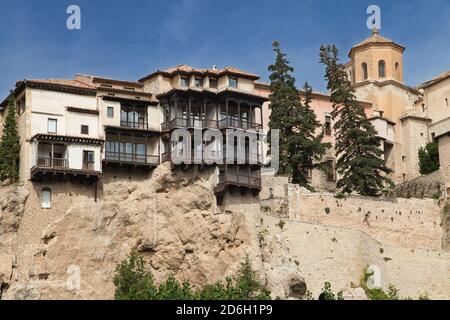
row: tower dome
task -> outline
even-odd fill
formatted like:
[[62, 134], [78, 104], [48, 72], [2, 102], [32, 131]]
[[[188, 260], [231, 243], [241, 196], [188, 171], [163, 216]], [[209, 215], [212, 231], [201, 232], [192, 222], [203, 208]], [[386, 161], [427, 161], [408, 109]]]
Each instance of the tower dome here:
[[406, 48], [391, 40], [380, 35], [379, 30], [374, 28], [370, 37], [352, 47], [349, 54], [352, 78], [352, 82], [356, 84], [366, 81], [380, 81], [393, 80], [403, 83], [403, 53]]

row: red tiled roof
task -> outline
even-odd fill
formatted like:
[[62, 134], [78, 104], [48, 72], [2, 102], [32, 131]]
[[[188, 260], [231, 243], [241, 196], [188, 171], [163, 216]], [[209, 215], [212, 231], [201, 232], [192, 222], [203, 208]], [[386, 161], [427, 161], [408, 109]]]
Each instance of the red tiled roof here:
[[244, 71], [235, 67], [229, 66], [221, 69], [213, 68], [209, 69], [199, 68], [195, 68], [188, 65], [183, 64], [163, 70], [158, 70], [143, 78], [139, 80], [141, 82], [160, 74], [168, 76], [173, 76], [178, 73], [193, 74], [197, 74], [203, 76], [209, 75], [214, 76], [220, 76], [228, 74], [248, 78], [255, 80], [259, 79], [258, 75]]
[[384, 37], [380, 35], [378, 30], [377, 29], [373, 29], [372, 34], [369, 38], [366, 39], [352, 47], [349, 53], [349, 57], [355, 48], [356, 49], [362, 47], [373, 45], [392, 45], [397, 47], [404, 52], [405, 48], [405, 47], [398, 44], [389, 39]]

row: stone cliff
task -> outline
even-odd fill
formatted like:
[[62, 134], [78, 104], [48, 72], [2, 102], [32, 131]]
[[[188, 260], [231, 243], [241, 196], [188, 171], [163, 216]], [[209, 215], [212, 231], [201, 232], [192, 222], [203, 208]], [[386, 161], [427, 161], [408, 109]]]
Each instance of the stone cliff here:
[[[158, 166], [152, 173], [133, 174], [129, 172], [105, 174], [99, 186], [99, 201], [95, 202], [92, 185], [80, 185], [75, 183], [55, 181], [48, 185], [52, 190], [52, 209], [44, 210], [40, 208], [39, 193], [46, 184], [30, 184], [16, 188], [2, 189], [0, 199], [0, 269], [1, 299], [112, 299], [114, 292], [113, 278], [116, 265], [134, 249], [144, 254], [150, 265], [157, 281], [173, 273], [179, 280], [190, 280], [194, 286], [213, 282], [235, 272], [247, 253], [264, 282], [279, 284], [277, 271], [289, 277], [290, 283], [301, 283], [298, 267], [276, 261], [273, 267], [267, 264], [260, 249], [257, 229], [261, 219], [258, 199], [249, 195], [236, 194], [230, 202], [226, 197], [222, 206], [217, 206], [213, 190], [214, 169], [172, 170], [169, 164]], [[288, 289], [282, 286], [274, 290], [281, 296], [289, 295]], [[269, 280], [266, 275], [265, 266], [273, 275]]]

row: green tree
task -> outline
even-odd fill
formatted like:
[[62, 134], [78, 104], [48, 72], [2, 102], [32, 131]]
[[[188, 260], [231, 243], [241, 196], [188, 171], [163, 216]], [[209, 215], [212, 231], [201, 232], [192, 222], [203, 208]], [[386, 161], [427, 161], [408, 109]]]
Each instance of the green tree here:
[[332, 285], [328, 282], [327, 281], [324, 285], [324, 288], [323, 288], [318, 300], [344, 300], [342, 294], [342, 292], [336, 293], [338, 294], [333, 293], [331, 286]]
[[4, 180], [9, 179], [13, 182], [17, 181], [19, 177], [20, 142], [17, 126], [15, 100], [13, 93], [11, 93], [8, 98], [7, 114], [4, 123], [2, 138], [0, 144], [0, 180]]
[[356, 192], [361, 195], [370, 196], [378, 196], [387, 184], [393, 185], [386, 175], [391, 172], [382, 159], [383, 152], [380, 148], [380, 140], [373, 125], [369, 122], [363, 109], [356, 99], [353, 89], [342, 64], [338, 60], [338, 49], [334, 46], [321, 46], [320, 53], [320, 61], [326, 67], [325, 77], [328, 82], [328, 88], [331, 92], [331, 99], [334, 109], [331, 115], [335, 121], [334, 128], [336, 136], [337, 171], [341, 177], [337, 183], [337, 187], [345, 193]]
[[310, 188], [307, 175], [312, 169], [316, 168], [323, 169], [324, 165], [321, 160], [330, 144], [322, 143], [323, 135], [323, 129], [321, 134], [315, 134], [321, 126], [310, 106], [312, 88], [306, 83], [304, 87], [304, 103], [301, 102], [298, 90], [295, 85], [295, 78], [291, 75], [294, 70], [291, 66], [284, 53], [282, 53], [279, 43], [275, 41], [273, 45], [276, 56], [275, 64], [269, 66], [271, 85], [270, 105], [271, 113], [269, 124], [270, 129], [280, 129], [279, 149], [280, 173], [288, 174], [292, 177], [292, 182]]
[[226, 278], [225, 283], [222, 281], [218, 281], [214, 284], [205, 286], [197, 290], [192, 289], [189, 281], [180, 283], [171, 275], [157, 287], [154, 283], [154, 279], [142, 256], [136, 252], [132, 252], [129, 257], [117, 266], [114, 281], [116, 287], [115, 294], [115, 300], [270, 300], [270, 293], [257, 279], [257, 274], [252, 268], [248, 257], [243, 261], [239, 270], [236, 276]]
[[439, 156], [439, 146], [437, 142], [431, 142], [426, 145], [425, 148], [419, 148], [419, 170], [422, 175], [429, 174], [436, 171], [440, 169]]
[[156, 298], [158, 289], [154, 284], [153, 276], [146, 266], [145, 261], [141, 255], [135, 252], [132, 252], [129, 257], [118, 265], [116, 269], [116, 274], [113, 280], [115, 287], [115, 300], [153, 300]]

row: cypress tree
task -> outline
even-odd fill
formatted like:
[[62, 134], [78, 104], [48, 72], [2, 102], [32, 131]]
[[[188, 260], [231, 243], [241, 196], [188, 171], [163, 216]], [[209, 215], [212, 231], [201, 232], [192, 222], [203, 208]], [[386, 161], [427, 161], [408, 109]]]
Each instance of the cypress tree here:
[[281, 51], [279, 43], [275, 41], [273, 45], [276, 56], [275, 64], [269, 66], [271, 85], [270, 105], [271, 113], [269, 124], [270, 129], [280, 129], [280, 135], [279, 147], [280, 153], [280, 173], [289, 174], [294, 182], [310, 189], [309, 182], [306, 176], [311, 169], [324, 167], [320, 161], [326, 150], [330, 145], [326, 143], [322, 143], [323, 133], [316, 135], [316, 130], [322, 126], [317, 120], [314, 111], [310, 108], [312, 88], [306, 83], [304, 89], [305, 92], [304, 103], [301, 102], [298, 90], [295, 85], [295, 79], [292, 75], [294, 69], [290, 66], [285, 54]]
[[20, 147], [20, 140], [17, 128], [15, 99], [12, 92], [8, 98], [7, 113], [4, 124], [1, 142], [0, 143], [0, 180], [3, 181], [9, 179], [13, 182], [17, 181], [19, 177], [19, 169]]
[[373, 125], [369, 122], [363, 109], [356, 99], [353, 89], [342, 64], [338, 63], [338, 49], [334, 46], [321, 46], [320, 53], [320, 60], [326, 69], [325, 77], [328, 82], [328, 88], [331, 92], [331, 99], [334, 109], [331, 115], [335, 121], [334, 129], [336, 133], [336, 141], [337, 171], [341, 177], [337, 183], [337, 187], [345, 193], [355, 192], [361, 195], [370, 196], [378, 196], [385, 186], [393, 183], [385, 176], [392, 171], [385, 164], [382, 158], [383, 152], [380, 148], [380, 140]]

